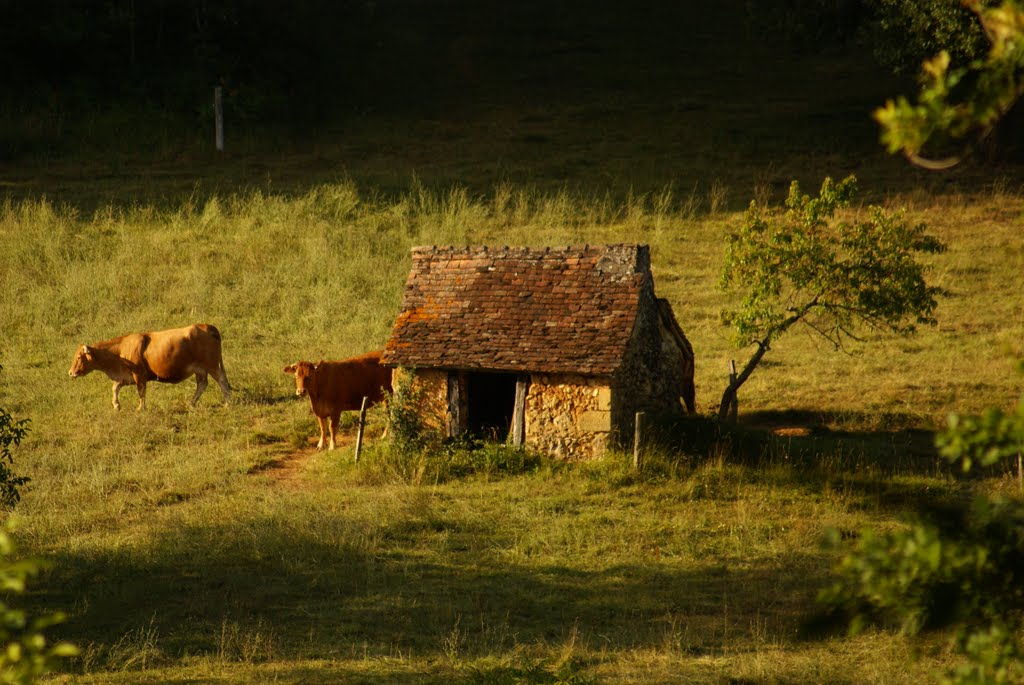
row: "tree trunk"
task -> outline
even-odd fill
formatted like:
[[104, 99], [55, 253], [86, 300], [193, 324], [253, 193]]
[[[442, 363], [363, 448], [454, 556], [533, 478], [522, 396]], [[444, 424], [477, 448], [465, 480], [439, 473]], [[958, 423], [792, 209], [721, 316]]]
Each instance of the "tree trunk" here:
[[746, 365], [741, 373], [732, 380], [724, 392], [720, 406], [718, 419], [721, 424], [730, 423], [730, 408], [736, 399], [737, 391], [748, 378], [766, 353], [770, 348], [768, 338], [758, 342], [758, 348]]
[[729, 410], [736, 397], [738, 390], [747, 379], [770, 348], [770, 341], [778, 337], [805, 316], [818, 305], [819, 299], [816, 295], [811, 301], [798, 310], [772, 330], [769, 330], [763, 339], [757, 342], [758, 348], [737, 378], [731, 380], [725, 391], [720, 405], [718, 419], [720, 423], [725, 424], [729, 421]]

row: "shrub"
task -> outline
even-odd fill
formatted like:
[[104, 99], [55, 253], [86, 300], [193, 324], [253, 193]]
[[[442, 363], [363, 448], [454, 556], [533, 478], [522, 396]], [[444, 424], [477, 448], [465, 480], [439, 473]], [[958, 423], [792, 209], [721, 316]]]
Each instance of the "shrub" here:
[[[64, 620], [64, 615], [56, 613], [33, 617], [25, 611], [11, 607], [4, 600], [0, 602], [0, 682], [21, 685], [34, 682], [38, 677], [53, 670], [61, 659], [77, 655], [78, 651], [73, 645], [63, 642], [49, 646], [43, 631]], [[17, 559], [11, 535], [13, 525], [8, 520], [0, 530], [0, 588], [10, 594], [18, 595], [25, 592], [28, 580], [42, 569], [44, 563], [30, 559]]]
[[7, 509], [14, 507], [20, 500], [20, 488], [26, 484], [30, 479], [24, 476], [17, 476], [12, 469], [13, 463], [12, 447], [18, 446], [28, 433], [28, 419], [15, 420], [6, 409], [0, 407], [0, 507]]

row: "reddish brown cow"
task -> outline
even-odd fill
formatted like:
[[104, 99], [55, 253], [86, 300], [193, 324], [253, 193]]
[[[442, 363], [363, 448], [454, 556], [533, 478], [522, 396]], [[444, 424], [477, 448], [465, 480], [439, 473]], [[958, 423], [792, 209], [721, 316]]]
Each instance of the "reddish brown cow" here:
[[124, 385], [135, 384], [140, 398], [138, 410], [144, 407], [146, 385], [149, 380], [176, 384], [195, 374], [197, 387], [192, 402], [193, 407], [207, 386], [207, 376], [211, 374], [221, 387], [226, 403], [230, 398], [230, 388], [221, 357], [221, 335], [216, 327], [206, 324], [194, 324], [186, 327], [161, 331], [129, 334], [105, 341], [81, 346], [76, 352], [69, 374], [73, 379], [96, 370], [103, 371], [113, 382], [113, 408], [120, 409], [118, 393]]
[[327, 436], [329, 419], [329, 449], [333, 450], [341, 411], [361, 409], [362, 397], [368, 397], [368, 406], [379, 403], [391, 389], [391, 369], [380, 364], [382, 351], [373, 351], [357, 357], [339, 361], [321, 361], [315, 364], [307, 361], [300, 361], [285, 367], [284, 372], [295, 376], [297, 397], [308, 394], [313, 412], [319, 424], [320, 434], [317, 450], [322, 450]]

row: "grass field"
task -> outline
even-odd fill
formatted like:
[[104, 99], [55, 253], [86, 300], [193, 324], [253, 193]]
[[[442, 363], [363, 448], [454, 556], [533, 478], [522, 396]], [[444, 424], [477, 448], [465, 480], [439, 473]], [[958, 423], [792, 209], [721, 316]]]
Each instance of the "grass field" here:
[[[21, 548], [53, 562], [26, 600], [32, 608], [67, 611], [70, 620], [53, 632], [78, 644], [83, 655], [54, 680], [79, 683], [920, 683], [951, 662], [945, 635], [910, 639], [880, 629], [854, 638], [803, 632], [835, 556], [819, 544], [828, 526], [850, 537], [863, 527], [893, 528], [917, 507], [964, 499], [976, 490], [1016, 492], [1009, 473], [962, 481], [937, 464], [930, 437], [949, 412], [1013, 405], [1022, 390], [1012, 362], [1024, 356], [1024, 213], [1019, 168], [970, 166], [945, 176], [923, 175], [882, 154], [867, 114], [895, 85], [841, 54], [811, 62], [781, 57], [757, 80], [748, 77], [768, 52], [728, 53], [727, 46], [694, 34], [688, 48], [633, 82], [629, 63], [610, 72], [617, 89], [585, 82], [555, 98], [545, 84], [505, 91], [481, 77], [479, 98], [340, 120], [337, 129], [282, 143], [241, 134], [223, 159], [185, 143], [103, 152], [88, 149], [0, 166], [0, 406], [32, 421], [30, 437], [15, 453], [15, 470], [33, 478], [17, 508]], [[669, 299], [696, 352], [699, 413], [713, 415], [726, 382], [727, 363], [750, 352], [731, 348], [718, 313], [729, 302], [717, 287], [726, 236], [751, 198], [779, 200], [793, 177], [809, 190], [852, 171], [860, 177], [864, 200], [906, 211], [949, 245], [931, 261], [930, 279], [948, 291], [937, 312], [938, 324], [910, 338], [875, 338], [840, 353], [802, 332], [782, 338], [740, 393], [741, 436], [730, 444], [709, 439], [702, 419], [656, 449], [638, 474], [624, 454], [573, 467], [540, 459], [520, 464], [496, 446], [477, 456], [430, 454], [432, 464], [464, 458], [476, 465], [457, 474], [389, 453], [374, 409], [365, 461], [352, 464], [352, 417], [345, 419], [346, 444], [331, 454], [314, 454], [315, 422], [282, 367], [299, 359], [338, 358], [382, 346], [397, 313], [412, 246], [426, 244], [552, 245], [635, 242], [650, 244], [657, 293]], [[66, 377], [77, 344], [200, 320], [219, 326], [235, 401], [225, 407], [215, 386], [190, 410], [190, 386], [150, 385], [145, 412], [134, 412], [134, 390], [124, 389], [120, 414], [111, 410], [106, 377]], [[586, 69], [594, 51], [570, 46], [550, 54]]]

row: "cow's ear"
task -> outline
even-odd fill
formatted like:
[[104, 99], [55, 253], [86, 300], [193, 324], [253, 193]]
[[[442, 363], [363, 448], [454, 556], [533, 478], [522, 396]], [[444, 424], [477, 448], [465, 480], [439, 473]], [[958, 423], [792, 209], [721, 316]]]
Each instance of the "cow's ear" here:
[[87, 358], [91, 358], [94, 351], [91, 347], [87, 345], [82, 345], [82, 352]]
[[287, 365], [283, 370], [284, 373], [295, 375], [296, 367], [295, 365]]
[[320, 366], [324, 364], [324, 360], [321, 359], [320, 361], [313, 365], [313, 371], [317, 370]]

